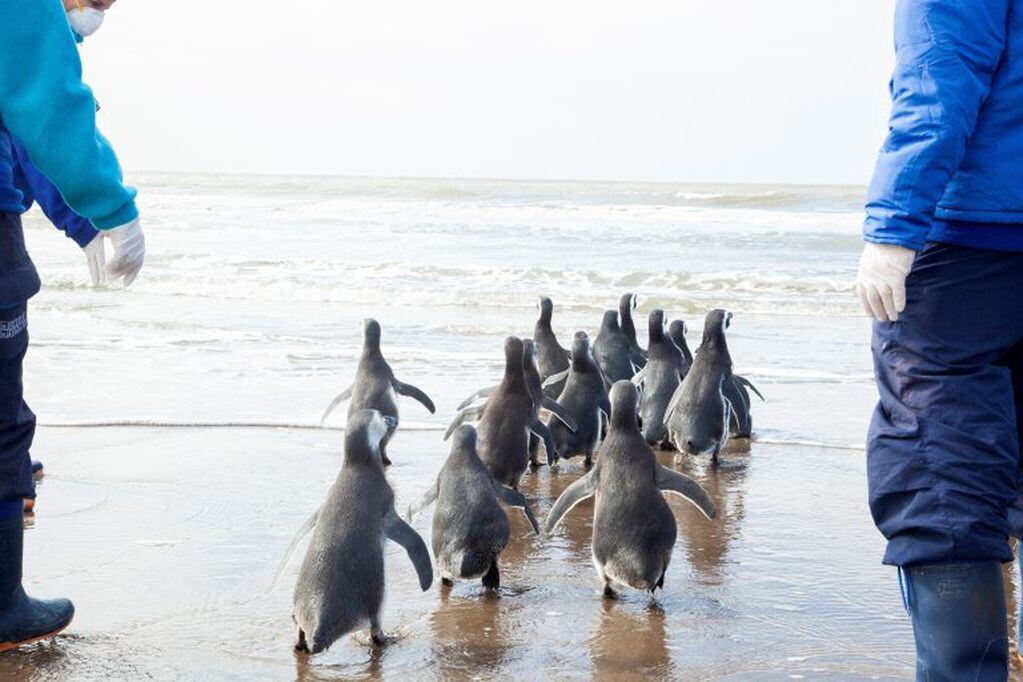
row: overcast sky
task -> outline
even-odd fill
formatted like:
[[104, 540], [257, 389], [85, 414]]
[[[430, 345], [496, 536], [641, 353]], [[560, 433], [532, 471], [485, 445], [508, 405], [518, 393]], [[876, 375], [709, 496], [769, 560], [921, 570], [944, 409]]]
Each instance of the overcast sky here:
[[891, 42], [893, 0], [649, 0], [611, 3], [598, 0], [454, 0], [302, 1], [118, 0], [102, 29], [83, 46], [85, 75], [103, 106], [99, 124], [115, 145], [127, 170], [223, 171], [264, 173], [765, 182], [866, 183], [886, 127], [888, 78], [893, 60]]

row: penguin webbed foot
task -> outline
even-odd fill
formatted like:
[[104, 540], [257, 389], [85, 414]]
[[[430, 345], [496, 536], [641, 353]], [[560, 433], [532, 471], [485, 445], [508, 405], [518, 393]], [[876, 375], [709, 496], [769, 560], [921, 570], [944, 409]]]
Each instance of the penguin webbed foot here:
[[496, 592], [500, 587], [500, 576], [497, 561], [491, 563], [491, 565], [488, 571], [482, 578], [482, 583], [485, 589], [491, 590]]
[[454, 581], [446, 577], [442, 577], [441, 582], [442, 586], [446, 588], [450, 588], [454, 586]]
[[294, 646], [294, 650], [297, 652], [309, 653], [309, 649], [306, 640], [305, 634], [303, 630], [299, 629], [297, 642]]
[[603, 590], [603, 597], [607, 599], [616, 600], [618, 596], [617, 592], [613, 589], [610, 583], [605, 583]]

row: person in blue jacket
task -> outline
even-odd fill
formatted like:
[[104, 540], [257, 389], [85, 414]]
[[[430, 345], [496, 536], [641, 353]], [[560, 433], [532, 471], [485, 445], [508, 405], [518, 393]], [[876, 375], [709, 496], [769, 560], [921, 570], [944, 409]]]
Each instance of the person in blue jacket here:
[[26, 308], [28, 299], [40, 289], [39, 277], [26, 251], [20, 216], [24, 198], [15, 186], [13, 138], [19, 141], [33, 164], [52, 182], [70, 207], [109, 235], [116, 251], [107, 270], [115, 277], [138, 272], [144, 259], [145, 242], [138, 220], [134, 190], [124, 186], [119, 163], [108, 142], [96, 130], [94, 96], [81, 79], [81, 67], [68, 15], [56, 0], [6, 0], [0, 3], [0, 651], [53, 635], [68, 625], [75, 609], [67, 599], [44, 601], [28, 597], [22, 586], [23, 542], [22, 499], [31, 492], [32, 474], [28, 453], [34, 433], [35, 418], [22, 397], [22, 363], [28, 344]]
[[890, 88], [893, 102], [889, 131], [869, 187], [857, 290], [866, 311], [875, 317], [872, 347], [879, 398], [869, 429], [867, 447], [869, 505], [876, 524], [888, 541], [883, 562], [899, 567], [916, 642], [918, 680], [1005, 679], [1007, 675], [1007, 625], [1001, 563], [1013, 560], [1009, 537], [1023, 533], [1020, 493], [1023, 410], [1023, 0], [897, 0], [895, 23], [896, 65]]

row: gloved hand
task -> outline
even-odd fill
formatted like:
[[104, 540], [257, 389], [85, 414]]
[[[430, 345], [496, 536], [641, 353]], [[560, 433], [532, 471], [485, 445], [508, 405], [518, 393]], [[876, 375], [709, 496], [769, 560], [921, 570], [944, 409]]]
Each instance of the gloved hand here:
[[912, 267], [916, 254], [913, 250], [896, 245], [882, 244], [867, 242], [861, 255], [855, 288], [866, 313], [881, 321], [896, 321], [906, 305], [906, 296], [905, 281]]
[[113, 258], [106, 267], [106, 271], [112, 280], [123, 276], [124, 287], [129, 286], [136, 278], [143, 265], [145, 253], [145, 240], [141, 227], [140, 222], [138, 218], [130, 223], [105, 231], [105, 235], [110, 238], [114, 248]]
[[102, 285], [106, 283], [105, 259], [105, 251], [103, 233], [99, 232], [83, 249], [85, 253], [92, 283], [94, 287]]

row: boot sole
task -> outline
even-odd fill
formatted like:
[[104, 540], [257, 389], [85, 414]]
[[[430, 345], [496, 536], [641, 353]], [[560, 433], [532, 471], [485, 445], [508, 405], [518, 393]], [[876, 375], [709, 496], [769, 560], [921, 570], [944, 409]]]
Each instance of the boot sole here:
[[3, 652], [42, 641], [54, 637], [59, 634], [69, 626], [70, 622], [57, 629], [45, 634], [26, 640], [18, 642], [0, 642], [0, 652]]

